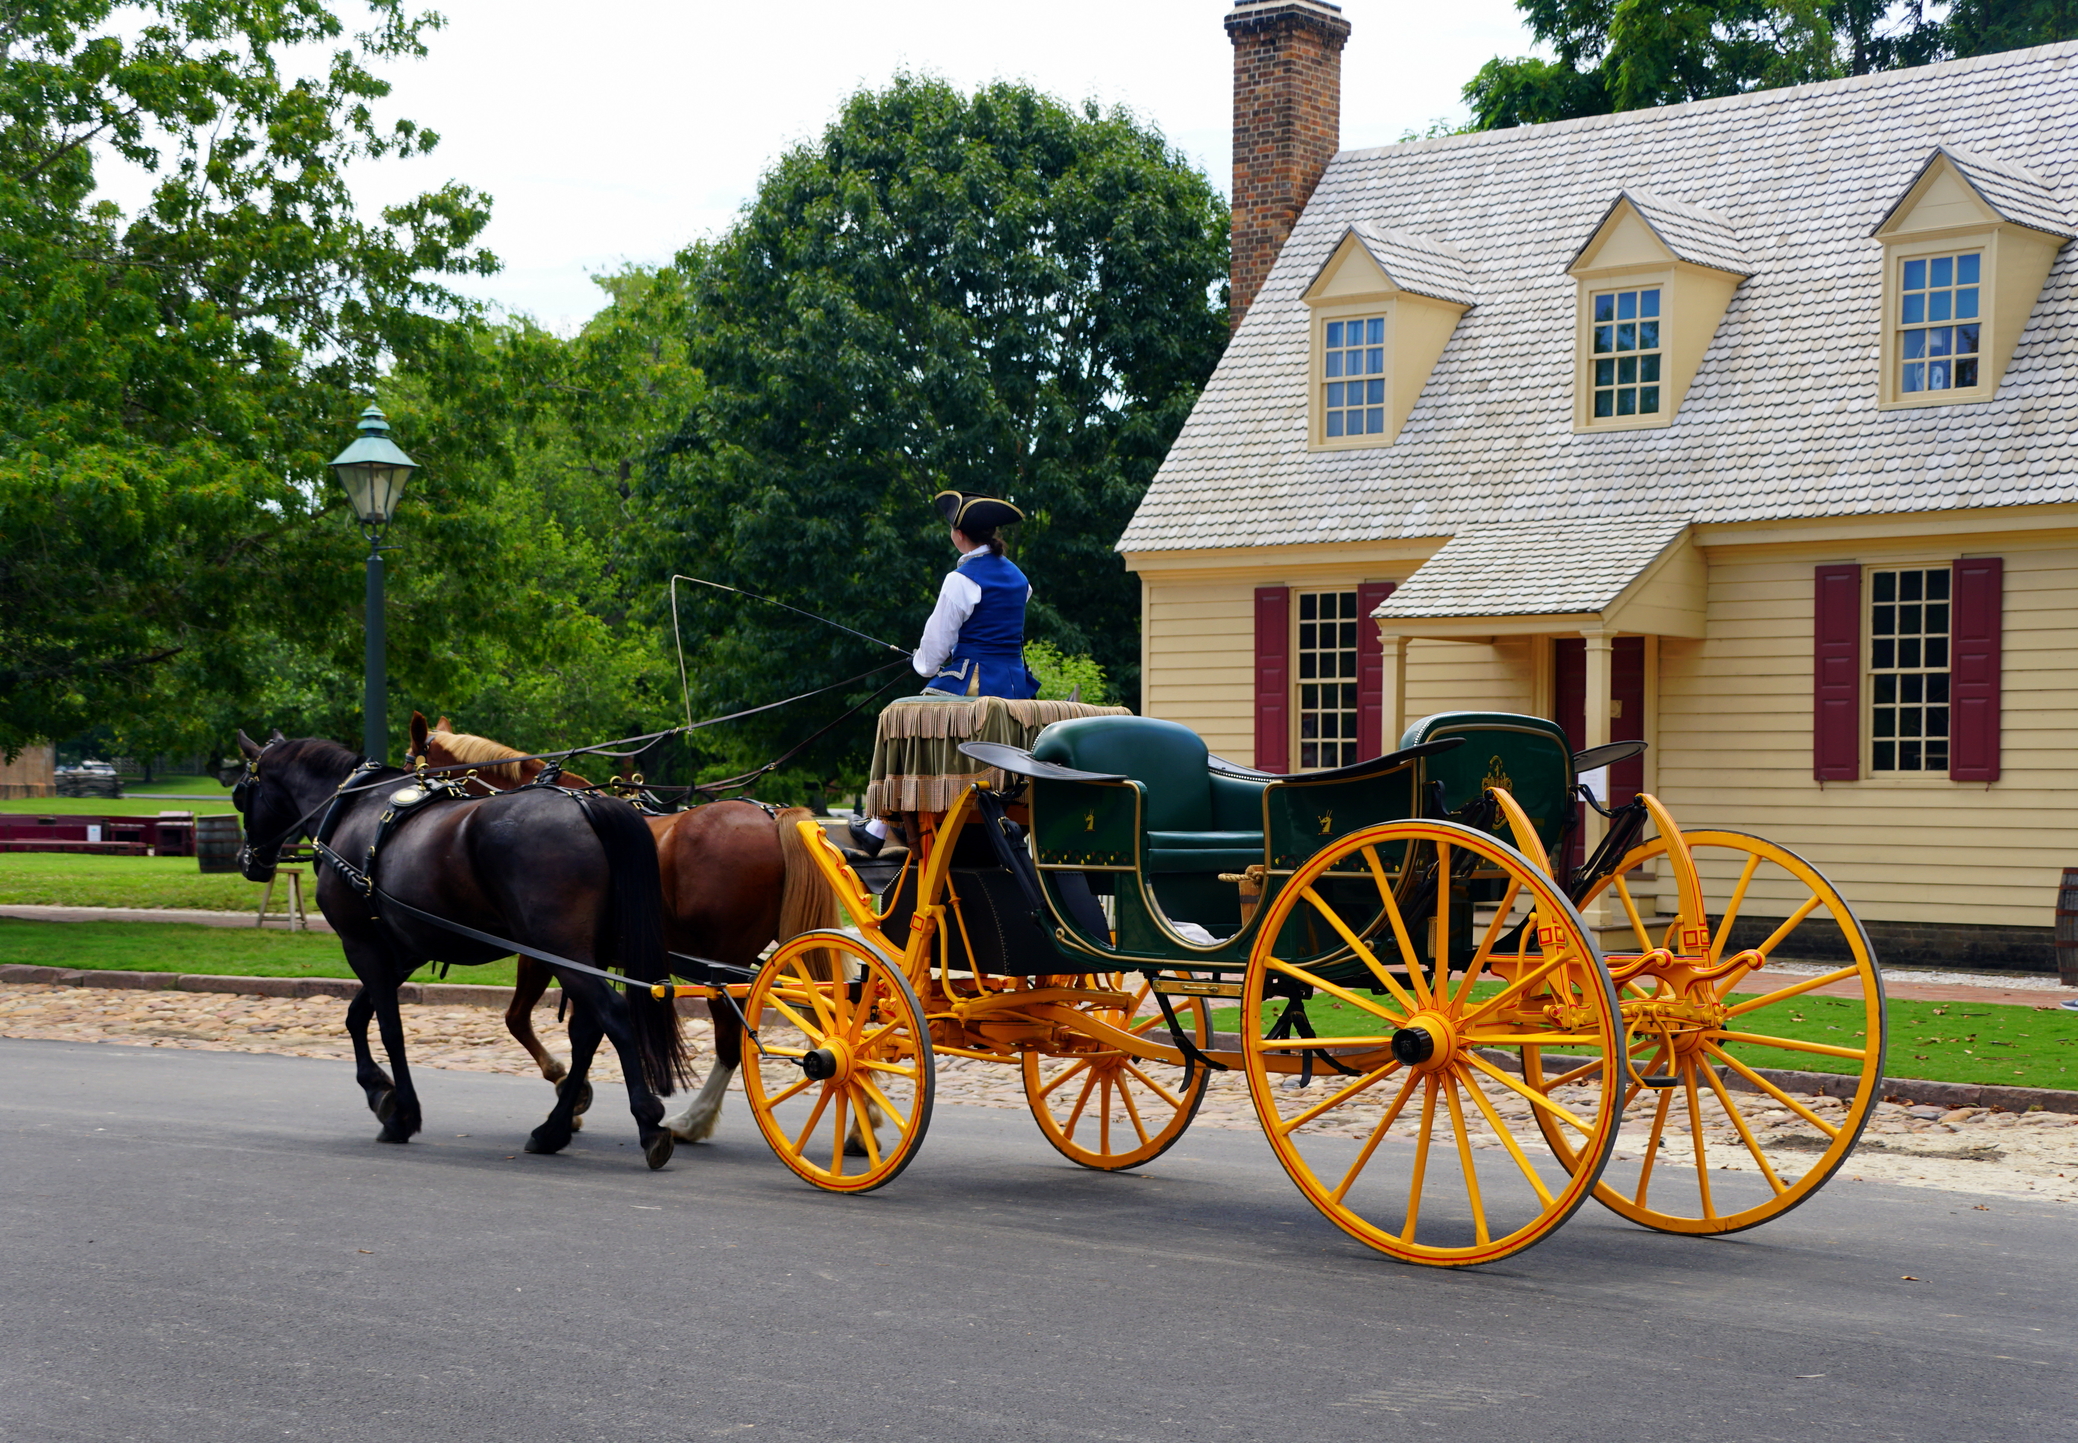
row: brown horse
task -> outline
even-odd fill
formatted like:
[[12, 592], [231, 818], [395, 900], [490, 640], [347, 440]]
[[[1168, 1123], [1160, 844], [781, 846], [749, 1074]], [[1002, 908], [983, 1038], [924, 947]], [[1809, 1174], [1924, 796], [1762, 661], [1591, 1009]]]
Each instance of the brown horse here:
[[[772, 811], [752, 801], [724, 801], [646, 819], [655, 839], [661, 877], [665, 949], [742, 967], [753, 967], [769, 944], [837, 924], [837, 902], [796, 832], [794, 822], [813, 816], [805, 807]], [[429, 730], [421, 713], [413, 713], [410, 756], [436, 768], [465, 764], [474, 766], [474, 786], [486, 793], [511, 790], [537, 778], [547, 765], [496, 741], [452, 731], [446, 716]], [[684, 1111], [662, 1121], [681, 1141], [698, 1141], [713, 1134], [729, 1082], [741, 1064], [742, 1029], [727, 1006], [712, 1008], [716, 1062]], [[507, 1027], [553, 1084], [565, 1077], [565, 1065], [542, 1045], [531, 1024], [532, 1011], [552, 977], [546, 965], [524, 955], [518, 959], [514, 996], [506, 1016]], [[583, 778], [564, 771], [555, 784], [575, 791], [592, 787]]]

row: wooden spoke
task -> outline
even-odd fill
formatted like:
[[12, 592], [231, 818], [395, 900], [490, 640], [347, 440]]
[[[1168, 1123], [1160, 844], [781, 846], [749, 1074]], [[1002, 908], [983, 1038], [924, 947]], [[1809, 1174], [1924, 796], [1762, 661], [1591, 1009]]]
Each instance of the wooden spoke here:
[[839, 1177], [843, 1175], [847, 1133], [846, 1122], [850, 1100], [848, 1092], [842, 1088], [832, 1088], [830, 1094], [836, 1102], [832, 1127], [832, 1160], [830, 1166], [831, 1171]]
[[1473, 1215], [1477, 1241], [1483, 1245], [1491, 1240], [1489, 1225], [1483, 1203], [1471, 1144], [1455, 1080], [1449, 1069], [1436, 1073], [1438, 1089], [1445, 1093], [1469, 1205]]
[[1433, 1000], [1428, 975], [1419, 962], [1419, 954], [1408, 932], [1391, 883], [1388, 879], [1375, 847], [1366, 847], [1360, 849], [1378, 889], [1389, 924], [1409, 974], [1419, 1006], [1430, 1006]]
[[1426, 1174], [1427, 1161], [1434, 1119], [1437, 1093], [1436, 1076], [1432, 1072], [1424, 1080], [1424, 1094], [1415, 1162], [1409, 1189], [1404, 1223], [1400, 1236], [1403, 1242], [1412, 1243], [1415, 1237]]
[[858, 1094], [864, 1089], [855, 1089], [850, 1095], [849, 1100], [853, 1114], [859, 1121], [858, 1132], [867, 1154], [866, 1161], [869, 1168], [880, 1166], [880, 1152], [875, 1128], [871, 1124], [871, 1109], [863, 1104]]
[[[1401, 1005], [1408, 1015], [1420, 1007], [1415, 999], [1379, 962], [1371, 950], [1344, 921], [1336, 910], [1328, 906], [1312, 887], [1305, 887], [1301, 893], [1313, 906], [1318, 914], [1326, 918], [1331, 926], [1373, 975]], [[1381, 1010], [1379, 1016], [1388, 1015]]]
[[1757, 853], [1749, 856], [1725, 908], [1708, 953], [1708, 963], [1713, 966], [1719, 963], [1724, 948], [1732, 932], [1733, 925], [1751, 882], [1763, 858]]
[[1794, 932], [1799, 925], [1820, 905], [1821, 899], [1814, 894], [1787, 919], [1761, 944], [1753, 950], [1765, 957], [1772, 955], [1773, 949]]
[[813, 1134], [817, 1125], [830, 1103], [834, 1090], [825, 1085], [800, 1133], [794, 1140], [795, 1151], [805, 1151], [809, 1139]]
[[1636, 1191], [1633, 1197], [1634, 1203], [1641, 1208], [1645, 1206], [1653, 1168], [1661, 1141], [1672, 1098], [1671, 1089], [1660, 1089], [1657, 1094], [1655, 1113], [1641, 1165]]
[[1495, 1046], [1599, 1046], [1600, 1039], [1593, 1035], [1552, 1032], [1514, 1033], [1468, 1033], [1460, 1033], [1461, 1040], [1469, 1044]]
[[1346, 1196], [1351, 1186], [1367, 1164], [1392, 1125], [1399, 1116], [1420, 1079], [1420, 1074], [1409, 1072], [1399, 1093], [1370, 1133], [1358, 1155], [1345, 1173], [1332, 1195], [1333, 1201], [1340, 1203]]
[[1818, 988], [1856, 977], [1857, 969], [1851, 965], [1827, 973], [1810, 977], [1771, 992], [1731, 1006], [1726, 1013], [1727, 1018], [1741, 1016], [1812, 991]]
[[899, 1107], [869, 1078], [861, 1078], [860, 1087], [873, 1102], [905, 1133], [909, 1127], [909, 1116]]
[[1401, 1068], [1402, 1064], [1395, 1060], [1362, 1076], [1310, 1107], [1290, 1118], [1281, 1120], [1276, 1126], [1281, 1133], [1287, 1134], [1331, 1110], [1340, 1106]]
[[1591, 1125], [1544, 1094], [1522, 1084], [1474, 1054], [1465, 1054], [1465, 1060], [1469, 1065], [1512, 1090], [1539, 1109], [1570, 1126], [1584, 1136], [1591, 1135], [1594, 1130]]
[[1696, 1169], [1701, 1206], [1704, 1217], [1713, 1219], [1716, 1215], [1710, 1188], [1707, 1141], [1704, 1134], [1694, 1066], [1685, 1063], [1681, 1074], [1689, 1113], [1694, 1165]]
[[1866, 1049], [1853, 1049], [1795, 1039], [1729, 1031], [1715, 1034], [1724, 1041], [1756, 1045], [1852, 1060], [1862, 1060], [1868, 1056]]
[[1296, 965], [1273, 961], [1271, 965], [1275, 970], [1358, 1007], [1398, 1027], [1405, 1025], [1406, 1015], [1393, 1013], [1380, 1004]]
[[1760, 1147], [1744, 1117], [1737, 1107], [1716, 1071], [1705, 1062], [1698, 1062], [1695, 1067], [1708, 1081], [1721, 1106], [1731, 1119], [1748, 1151], [1775, 1192], [1779, 1194], [1786, 1190]]
[[1481, 939], [1468, 966], [1468, 976], [1475, 976], [1484, 971], [1491, 959], [1492, 949], [1508, 928], [1508, 922], [1515, 902], [1521, 891], [1520, 884], [1511, 884], [1497, 905], [1493, 918]]
[[1619, 874], [1615, 880], [1614, 885], [1633, 930], [1639, 951], [1644, 952], [1652, 950], [1651, 938], [1623, 877]]
[[816, 1083], [815, 1080], [808, 1077], [804, 1074], [800, 1080], [790, 1085], [778, 1093], [771, 1095], [771, 1102], [775, 1105], [783, 1103]]
[[1065, 1084], [1086, 1071], [1091, 1065], [1091, 1059], [1083, 1057], [1041, 1087], [1041, 1096], [1049, 1095]]
[[1467, 1071], [1462, 1080], [1465, 1091], [1474, 1101], [1489, 1124], [1498, 1136], [1523, 1175], [1543, 1203], [1548, 1207], [1554, 1201], [1548, 1189], [1527, 1158], [1513, 1134], [1474, 1077]]
[[1792, 1096], [1714, 1044], [1706, 1043], [1705, 1050], [1792, 1111], [1825, 1134], [1829, 1138], [1838, 1138], [1841, 1130], [1826, 1121]]
[[[1028, 1108], [1052, 1146], [1078, 1164], [1100, 1170], [1120, 1170], [1150, 1161], [1173, 1145], [1196, 1115], [1210, 1080], [1209, 1069], [1185, 1062], [1173, 1065], [1106, 1047], [1100, 1050], [1066, 1052], [1056, 1057], [1029, 1051], [1021, 1059]], [[1071, 979], [1080, 990], [1112, 994], [1124, 1000], [1075, 1004], [1092, 1022], [1140, 1037], [1167, 1027], [1152, 979], [1105, 972]], [[1201, 1046], [1210, 1045], [1210, 1015], [1200, 998], [1172, 998], [1180, 1027]], [[1079, 1090], [1068, 1087], [1077, 1077], [1083, 1079]]]

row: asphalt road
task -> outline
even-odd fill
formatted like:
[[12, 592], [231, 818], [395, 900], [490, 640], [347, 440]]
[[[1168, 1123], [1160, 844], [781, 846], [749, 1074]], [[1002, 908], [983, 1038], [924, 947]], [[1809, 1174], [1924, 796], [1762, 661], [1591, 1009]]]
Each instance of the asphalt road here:
[[2078, 1256], [2069, 1209], [1838, 1181], [1796, 1214], [1732, 1239], [1697, 1241], [1645, 1233], [1590, 1205], [1553, 1239], [1503, 1265], [1456, 1273], [1399, 1266], [1342, 1237], [1303, 1201], [1254, 1134], [1201, 1130], [1139, 1176], [1092, 1175], [1057, 1158], [1021, 1113], [941, 1107], [920, 1159], [891, 1188], [859, 1200], [814, 1193], [779, 1168], [734, 1100], [721, 1137], [648, 1174], [625, 1113], [603, 1089], [591, 1129], [561, 1158], [527, 1157], [517, 1146], [549, 1100], [541, 1082], [449, 1071], [420, 1073], [429, 1131], [410, 1147], [382, 1147], [345, 1064], [236, 1054], [0, 1040], [0, 1237], [0, 1438], [10, 1440], [440, 1440], [444, 1443], [743, 1438], [766, 1440], [1509, 1440], [2037, 1440], [2078, 1437]]

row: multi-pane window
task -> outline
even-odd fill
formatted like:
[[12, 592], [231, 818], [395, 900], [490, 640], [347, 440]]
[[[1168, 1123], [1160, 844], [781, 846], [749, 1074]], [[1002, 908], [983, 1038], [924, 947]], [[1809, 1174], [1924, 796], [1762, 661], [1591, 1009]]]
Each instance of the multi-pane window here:
[[1593, 296], [1592, 361], [1594, 383], [1592, 413], [1596, 419], [1660, 413], [1662, 350], [1659, 287], [1601, 293]]
[[1325, 436], [1331, 439], [1384, 433], [1385, 429], [1385, 318], [1370, 318], [1330, 321], [1325, 324], [1324, 367], [1324, 398]]
[[1297, 659], [1299, 763], [1302, 770], [1340, 767], [1358, 762], [1358, 594], [1353, 591], [1300, 592]]
[[1900, 300], [1902, 393], [1974, 388], [1978, 383], [1980, 338], [1979, 310], [1981, 253], [1904, 260]]
[[1945, 772], [1949, 765], [1949, 715], [1950, 567], [1873, 571], [1871, 592], [1872, 770], [1878, 773]]

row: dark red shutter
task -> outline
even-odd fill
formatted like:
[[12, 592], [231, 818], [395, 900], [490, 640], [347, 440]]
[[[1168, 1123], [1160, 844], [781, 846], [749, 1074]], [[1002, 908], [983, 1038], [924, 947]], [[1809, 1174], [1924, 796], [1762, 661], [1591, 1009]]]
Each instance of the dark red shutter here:
[[1861, 622], [1861, 568], [1857, 565], [1829, 565], [1816, 568], [1814, 606], [1815, 671], [1814, 676], [1814, 778], [1821, 780], [1857, 780], [1859, 775]]
[[1291, 687], [1290, 672], [1290, 595], [1287, 587], [1256, 587], [1255, 595], [1255, 767], [1280, 774], [1289, 772]]
[[1957, 781], [1992, 782], [2000, 779], [2003, 561], [1999, 558], [1969, 558], [1953, 562], [1950, 751], [1950, 778]]
[[1358, 586], [1358, 680], [1359, 684], [1358, 755], [1365, 760], [1382, 755], [1398, 738], [1384, 738], [1383, 648], [1376, 623], [1370, 615], [1395, 589], [1395, 582], [1364, 582]]

